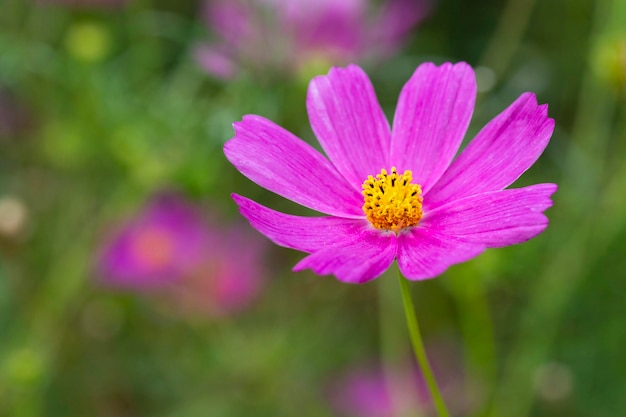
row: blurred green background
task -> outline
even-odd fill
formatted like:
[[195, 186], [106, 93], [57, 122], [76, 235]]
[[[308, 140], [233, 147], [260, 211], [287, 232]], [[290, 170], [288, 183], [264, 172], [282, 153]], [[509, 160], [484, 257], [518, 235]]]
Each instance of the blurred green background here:
[[[394, 271], [364, 286], [343, 285], [333, 278], [289, 271], [302, 254], [270, 245], [258, 268], [267, 277], [254, 300], [233, 314], [182, 313], [150, 292], [101, 285], [96, 266], [100, 247], [117, 225], [136, 215], [154, 195], [173, 190], [204, 213], [214, 213], [226, 225], [241, 221], [229, 194], [235, 191], [281, 210], [297, 214], [299, 209], [244, 179], [224, 158], [221, 145], [233, 135], [231, 123], [250, 113], [263, 115], [313, 143], [305, 108], [306, 84], [312, 75], [326, 72], [334, 58], [302, 64], [295, 72], [242, 65], [236, 75], [222, 79], [207, 72], [197, 63], [196, 48], [219, 37], [204, 19], [200, 1], [38, 1], [2, 0], [0, 11], [0, 416], [32, 417], [39, 416], [344, 416], [334, 403], [342, 375], [364, 364], [383, 363], [387, 373], [402, 367], [409, 348]], [[626, 2], [620, 0], [481, 1], [441, 0], [431, 4], [427, 16], [407, 34], [404, 44], [391, 56], [361, 62], [372, 79], [385, 112], [391, 116], [402, 85], [420, 62], [466, 61], [476, 68], [480, 93], [468, 138], [525, 91], [535, 92], [540, 103], [548, 103], [557, 128], [543, 157], [518, 183], [558, 182], [548, 230], [524, 245], [491, 250], [466, 264], [455, 266], [438, 279], [411, 284], [428, 351], [453, 388], [443, 392], [455, 415], [505, 417], [544, 416], [597, 417], [626, 415], [626, 304]], [[425, 403], [420, 410], [398, 415], [433, 415]]]

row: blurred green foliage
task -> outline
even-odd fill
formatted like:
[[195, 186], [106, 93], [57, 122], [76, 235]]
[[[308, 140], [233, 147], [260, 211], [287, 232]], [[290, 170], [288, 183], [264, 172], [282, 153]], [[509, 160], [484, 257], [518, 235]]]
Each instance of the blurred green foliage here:
[[[12, 120], [0, 132], [0, 213], [13, 222], [0, 220], [0, 416], [334, 416], [328, 397], [329, 385], [342, 370], [385, 354], [392, 362], [408, 348], [403, 319], [394, 300], [394, 274], [362, 286], [344, 286], [332, 278], [289, 272], [300, 254], [276, 247], [267, 261], [272, 276], [260, 299], [242, 314], [227, 318], [182, 318], [171, 314], [149, 297], [104, 289], [95, 284], [93, 265], [99, 243], [114, 222], [135, 211], [154, 191], [180, 189], [200, 204], [234, 219], [238, 216], [229, 195], [233, 190], [293, 213], [298, 209], [246, 181], [226, 161], [220, 148], [232, 135], [231, 123], [248, 113], [262, 114], [311, 141], [304, 103], [307, 82], [299, 78], [244, 75], [228, 82], [212, 78], [195, 65], [192, 47], [211, 36], [199, 19], [197, 2], [136, 1], [119, 8], [77, 8], [38, 1], [4, 0], [0, 18], [0, 103]], [[621, 0], [482, 1], [440, 0], [401, 53], [383, 64], [367, 67], [386, 113], [391, 116], [402, 84], [421, 61], [464, 60], [481, 69], [480, 93], [469, 137], [525, 90], [536, 92], [540, 102], [548, 103], [558, 127], [544, 156], [519, 183], [554, 182], [560, 184], [546, 233], [523, 245], [490, 251], [467, 264], [455, 266], [438, 279], [412, 285], [426, 340], [444, 339], [460, 348], [465, 369], [462, 374], [478, 401], [466, 415], [501, 417], [549, 416], [588, 417], [620, 416], [626, 414], [626, 326], [624, 322], [626, 286], [626, 7]]]

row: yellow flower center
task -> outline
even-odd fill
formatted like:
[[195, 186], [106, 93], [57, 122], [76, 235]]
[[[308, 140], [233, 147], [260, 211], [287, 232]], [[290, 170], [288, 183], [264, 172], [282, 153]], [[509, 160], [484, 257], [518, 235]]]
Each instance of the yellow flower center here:
[[400, 176], [394, 166], [389, 174], [384, 168], [376, 177], [369, 175], [362, 185], [364, 200], [363, 210], [368, 220], [375, 228], [397, 232], [404, 228], [416, 226], [423, 216], [422, 205], [421, 185], [412, 183], [412, 173], [409, 169]]

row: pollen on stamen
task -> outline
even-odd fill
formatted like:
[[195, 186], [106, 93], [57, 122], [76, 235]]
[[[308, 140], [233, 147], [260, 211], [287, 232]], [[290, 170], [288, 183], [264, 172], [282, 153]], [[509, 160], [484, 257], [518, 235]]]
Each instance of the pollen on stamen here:
[[421, 185], [412, 183], [412, 172], [408, 169], [400, 176], [394, 166], [389, 174], [385, 168], [375, 177], [369, 175], [362, 185], [364, 200], [363, 210], [368, 220], [375, 228], [392, 231], [396, 233], [405, 228], [417, 225], [423, 215], [422, 204]]

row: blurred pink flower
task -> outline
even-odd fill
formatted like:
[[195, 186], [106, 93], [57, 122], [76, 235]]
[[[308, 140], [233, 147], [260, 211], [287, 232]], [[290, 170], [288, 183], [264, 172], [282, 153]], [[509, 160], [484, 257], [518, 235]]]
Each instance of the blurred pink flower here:
[[264, 245], [256, 234], [252, 235], [240, 226], [225, 228], [217, 218], [207, 219], [192, 204], [173, 194], [156, 196], [144, 209], [110, 236], [101, 250], [98, 262], [99, 275], [104, 283], [115, 287], [148, 291], [183, 313], [206, 313], [210, 315], [219, 315], [236, 311], [245, 307], [260, 291], [264, 278], [261, 266]]
[[[379, 366], [364, 364], [350, 368], [330, 384], [329, 398], [333, 408], [341, 417], [390, 417], [410, 415], [419, 415], [428, 416], [436, 414], [426, 384], [417, 367], [410, 361], [408, 366], [395, 367], [385, 371]], [[467, 415], [472, 408], [479, 403], [480, 389], [475, 382], [469, 384], [463, 372], [463, 366], [459, 352], [448, 342], [438, 343], [429, 349], [436, 377], [443, 395], [452, 411], [459, 415]]]
[[99, 265], [103, 280], [112, 285], [131, 288], [157, 288], [179, 280], [201, 264], [206, 253], [206, 248], [211, 237], [203, 220], [196, 208], [180, 198], [173, 195], [161, 195], [152, 200], [138, 215], [112, 234], [104, 246], [100, 256]]
[[240, 65], [261, 69], [273, 69], [297, 71], [323, 61], [327, 66], [365, 60], [381, 60], [393, 54], [409, 34], [410, 29], [427, 14], [429, 0], [387, 0], [381, 9], [375, 10], [370, 0], [214, 0], [205, 2], [203, 16], [206, 24], [219, 38], [218, 42], [197, 46], [196, 59], [203, 69], [220, 78], [227, 78], [236, 75]]

